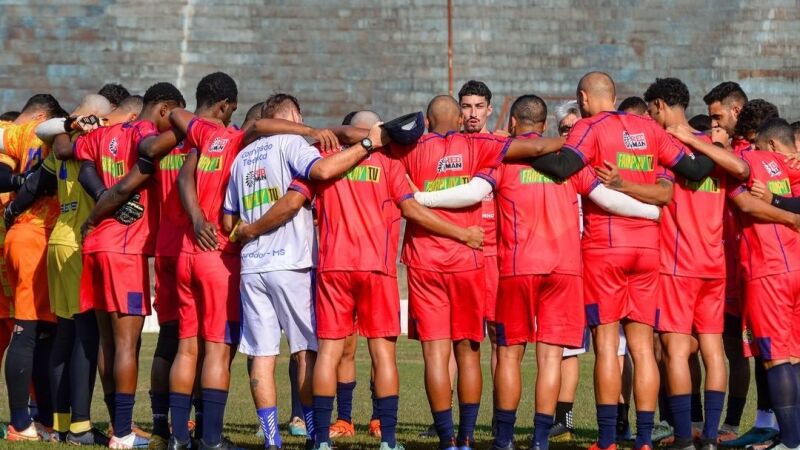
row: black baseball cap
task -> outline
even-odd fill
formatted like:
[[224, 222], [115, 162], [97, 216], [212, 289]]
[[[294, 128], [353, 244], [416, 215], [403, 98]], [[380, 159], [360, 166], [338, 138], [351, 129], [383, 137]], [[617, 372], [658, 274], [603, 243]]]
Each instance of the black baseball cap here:
[[416, 143], [419, 138], [424, 134], [425, 129], [424, 116], [422, 112], [418, 112], [407, 114], [394, 119], [381, 125], [387, 132], [392, 141], [402, 145], [408, 145]]

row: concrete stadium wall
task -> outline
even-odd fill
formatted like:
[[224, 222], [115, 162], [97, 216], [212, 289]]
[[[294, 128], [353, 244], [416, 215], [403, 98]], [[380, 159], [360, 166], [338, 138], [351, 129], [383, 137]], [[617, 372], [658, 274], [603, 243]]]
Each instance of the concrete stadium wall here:
[[[191, 104], [197, 80], [212, 70], [226, 70], [239, 82], [241, 111], [235, 116], [240, 121], [247, 107], [275, 91], [288, 91], [300, 97], [308, 123], [317, 124], [337, 123], [350, 110], [369, 107], [388, 117], [423, 108], [432, 95], [447, 92], [446, 0], [294, 0], [264, 2], [260, 0], [185, 1], [167, 0], [0, 0], [0, 110], [19, 109], [27, 97], [36, 92], [53, 92], [69, 109], [87, 91], [96, 91], [104, 82], [121, 82], [139, 93], [156, 81], [170, 81], [182, 88]], [[577, 79], [589, 69], [610, 71], [620, 86], [620, 97], [641, 93], [656, 76], [678, 76], [688, 83], [693, 95], [692, 113], [704, 110], [700, 97], [714, 84], [727, 79], [739, 80], [753, 98], [761, 97], [775, 102], [789, 119], [800, 120], [800, 0], [741, 1], [737, 0], [536, 0], [454, 0], [454, 62], [456, 89], [470, 77], [485, 80], [494, 92], [498, 108], [504, 97], [534, 92], [552, 101], [573, 96]]]

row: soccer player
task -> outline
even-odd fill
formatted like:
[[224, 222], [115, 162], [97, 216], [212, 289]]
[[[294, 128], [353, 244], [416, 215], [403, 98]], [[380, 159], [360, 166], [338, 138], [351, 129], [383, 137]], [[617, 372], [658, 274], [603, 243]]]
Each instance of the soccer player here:
[[[29, 208], [17, 217], [13, 227], [7, 231], [4, 243], [5, 268], [13, 296], [14, 329], [5, 363], [6, 381], [11, 418], [7, 438], [11, 440], [53, 440], [57, 438], [52, 432], [53, 412], [48, 370], [55, 329], [56, 316], [51, 312], [47, 289], [46, 268], [47, 240], [58, 216], [58, 206], [55, 197], [49, 196], [39, 199]], [[35, 129], [42, 121], [55, 117], [64, 117], [66, 113], [52, 95], [38, 94], [30, 98], [13, 124], [0, 130], [0, 170], [7, 175], [27, 172], [46, 158], [51, 150], [35, 135]], [[28, 406], [29, 388], [32, 380], [37, 399], [39, 423], [34, 423]]]
[[[690, 374], [689, 359], [694, 357], [694, 342], [697, 338], [705, 369], [705, 419], [701, 439], [703, 449], [716, 449], [719, 424], [725, 396], [727, 378], [722, 337], [724, 317], [725, 272], [723, 238], [723, 215], [726, 199], [727, 173], [718, 167], [706, 178], [699, 182], [690, 182], [680, 177], [674, 180], [668, 172], [661, 177], [673, 181], [673, 200], [664, 210], [664, 217], [661, 222], [661, 265], [657, 328], [663, 345], [663, 359], [666, 370], [667, 402], [674, 429], [675, 441], [670, 447], [677, 449], [694, 448], [692, 429], [692, 378]], [[706, 143], [715, 154], [727, 158], [727, 164], [740, 179], [746, 178], [749, 170], [744, 162], [726, 150], [713, 146], [709, 137], [696, 130], [690, 128], [685, 114], [690, 98], [687, 86], [675, 77], [655, 80], [644, 94], [650, 116], [662, 127], [680, 127], [687, 133]], [[694, 152], [704, 152], [696, 145], [691, 147]]]
[[[659, 257], [658, 225], [639, 219], [609, 219], [608, 214], [589, 204], [585, 215], [587, 224], [583, 244], [585, 296], [587, 320], [592, 329], [596, 355], [595, 370], [595, 385], [599, 439], [593, 448], [605, 449], [614, 446], [621, 375], [617, 355], [619, 339], [619, 326], [622, 322], [635, 369], [633, 382], [637, 411], [637, 434], [634, 449], [652, 448], [652, 431], [658, 392], [658, 371], [653, 348], [653, 327], [655, 323]], [[655, 182], [659, 166], [665, 167], [693, 181], [703, 180], [714, 167], [710, 159], [702, 155], [691, 157], [650, 119], [615, 111], [615, 83], [606, 73], [590, 72], [581, 79], [577, 91], [578, 102], [584, 118], [573, 127], [561, 151], [542, 156], [532, 162], [534, 168], [562, 179], [570, 176], [588, 164], [606, 166], [598, 169], [598, 174], [612, 172], [618, 175], [616, 188], [627, 194], [628, 181], [638, 181], [649, 196], [648, 203], [665, 204], [670, 200], [672, 188], [666, 181]]]
[[791, 124], [792, 129], [794, 134], [795, 146], [800, 148], [800, 121], [796, 121]]
[[648, 109], [647, 104], [643, 98], [637, 96], [633, 96], [625, 99], [618, 105], [618, 110], [629, 114], [633, 114], [641, 116], [648, 116]]
[[[156, 235], [157, 207], [153, 185], [145, 185], [131, 199], [131, 210], [102, 219], [95, 224], [89, 221], [89, 231], [83, 243], [84, 267], [81, 284], [82, 311], [93, 305], [97, 316], [107, 380], [113, 375], [114, 394], [110, 409], [113, 413], [113, 435], [109, 444], [110, 448], [132, 448], [145, 445], [148, 441], [132, 431], [132, 417], [138, 374], [138, 345], [145, 316], [150, 314], [148, 255], [153, 254]], [[76, 158], [82, 162], [79, 180], [90, 195], [98, 199], [98, 192], [110, 188], [139, 162], [139, 146], [142, 140], [169, 128], [169, 113], [172, 109], [185, 106], [185, 102], [179, 91], [170, 83], [158, 83], [148, 88], [142, 101], [142, 109], [136, 121], [105, 128], [90, 133], [76, 149]]]

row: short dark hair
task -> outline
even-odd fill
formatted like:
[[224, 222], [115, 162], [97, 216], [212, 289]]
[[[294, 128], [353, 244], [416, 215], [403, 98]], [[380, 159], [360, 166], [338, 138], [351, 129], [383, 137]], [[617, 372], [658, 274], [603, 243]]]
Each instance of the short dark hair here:
[[794, 144], [794, 132], [791, 125], [785, 119], [774, 117], [765, 121], [758, 129], [758, 139], [774, 139], [786, 145], [793, 146]]
[[715, 102], [726, 103], [733, 101], [736, 101], [744, 104], [748, 102], [748, 97], [738, 83], [731, 81], [726, 81], [713, 88], [702, 98], [706, 105], [709, 105]]
[[125, 87], [120, 84], [108, 83], [103, 86], [98, 92], [98, 94], [108, 99], [111, 104], [115, 107], [119, 105], [123, 100], [131, 95], [129, 91]]
[[545, 123], [547, 115], [547, 106], [543, 99], [536, 95], [529, 94], [518, 97], [513, 103], [510, 109], [510, 116], [516, 119], [517, 122], [530, 125], [538, 123]]
[[64, 110], [56, 99], [51, 94], [37, 94], [28, 99], [21, 111], [24, 112], [31, 110], [43, 111], [47, 118], [63, 117], [67, 117], [68, 113]]
[[646, 102], [651, 102], [657, 99], [664, 101], [669, 107], [680, 105], [685, 109], [689, 107], [690, 97], [689, 91], [686, 85], [678, 78], [656, 78], [655, 82], [650, 85], [644, 93], [643, 97]]
[[470, 80], [463, 85], [458, 94], [459, 104], [464, 96], [468, 96], [472, 95], [481, 96], [487, 100], [487, 104], [491, 104], [492, 93], [488, 87], [484, 82], [480, 81]]
[[258, 102], [249, 108], [247, 112], [245, 117], [245, 121], [252, 120], [256, 120], [262, 118], [262, 109], [264, 102]]
[[285, 102], [291, 102], [299, 113], [301, 110], [298, 100], [292, 95], [284, 93], [276, 93], [267, 98], [264, 103], [262, 109], [262, 118], [273, 118]]
[[0, 121], [12, 121], [16, 120], [20, 113], [19, 111], [7, 111], [0, 114]]
[[712, 121], [709, 115], [702, 114], [698, 114], [689, 119], [688, 122], [691, 127], [698, 131], [704, 132], [710, 130], [712, 127]]
[[208, 107], [220, 101], [227, 100], [231, 102], [237, 102], [238, 95], [238, 91], [236, 83], [228, 74], [221, 72], [215, 72], [205, 76], [199, 81], [196, 91], [196, 99], [198, 107]]
[[186, 103], [184, 98], [181, 93], [173, 84], [166, 82], [159, 82], [149, 87], [145, 93], [143, 99], [143, 105], [149, 105], [161, 102], [173, 102], [180, 107], [185, 107]]
[[357, 111], [351, 111], [344, 116], [342, 123], [342, 125], [351, 125], [353, 117], [359, 112]]
[[761, 126], [769, 119], [779, 117], [779, 113], [778, 109], [774, 104], [762, 99], [755, 99], [747, 102], [744, 106], [739, 114], [735, 129], [735, 133], [740, 136], [747, 136], [748, 133], [758, 131]]
[[624, 99], [620, 104], [617, 111], [626, 112], [632, 112], [638, 114], [645, 114], [647, 111], [647, 103], [640, 97], [636, 96], [632, 96]]
[[793, 130], [795, 135], [800, 135], [800, 121], [796, 121], [790, 124]]

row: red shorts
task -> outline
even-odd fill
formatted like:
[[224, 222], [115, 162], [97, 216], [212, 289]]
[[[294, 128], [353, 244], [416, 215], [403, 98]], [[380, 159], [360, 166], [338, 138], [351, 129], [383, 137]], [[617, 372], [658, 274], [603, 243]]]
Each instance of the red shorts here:
[[484, 339], [484, 327], [485, 277], [483, 268], [463, 272], [447, 273], [430, 271], [408, 267], [409, 308], [409, 338], [425, 341], [448, 339], [456, 341], [466, 339], [478, 342]]
[[155, 277], [155, 298], [153, 306], [156, 311], [159, 325], [178, 321], [178, 306], [179, 302], [178, 298], [177, 281], [177, 257], [167, 256], [156, 256], [154, 265]]
[[484, 256], [484, 268], [486, 288], [485, 311], [485, 317], [487, 321], [494, 323], [496, 315], [496, 306], [498, 294], [499, 278], [499, 272], [498, 259], [497, 255]]
[[317, 336], [323, 339], [341, 339], [351, 335], [357, 330], [360, 335], [368, 338], [395, 337], [400, 335], [400, 308], [397, 278], [376, 272], [358, 271], [328, 271], [318, 273], [317, 278], [316, 314]]
[[587, 323], [591, 326], [611, 323], [626, 319], [652, 326], [655, 325], [660, 262], [659, 252], [655, 249], [637, 248], [610, 248], [583, 250], [585, 307]]
[[204, 340], [234, 345], [239, 342], [240, 334], [241, 312], [239, 292], [241, 260], [239, 254], [211, 251], [198, 253], [181, 253], [177, 260], [177, 275], [179, 330], [179, 339], [201, 336]]
[[151, 314], [149, 269], [146, 255], [134, 255], [106, 252], [83, 254], [83, 269], [80, 282], [80, 313], [93, 309], [129, 315], [147, 316]]
[[724, 311], [725, 279], [708, 279], [660, 274], [656, 328], [661, 333], [702, 334], [721, 334], [724, 329]]
[[496, 321], [497, 343], [502, 346], [517, 345], [529, 342], [540, 342], [574, 348], [583, 346], [585, 326], [582, 277], [573, 275], [551, 274], [549, 275], [528, 275], [504, 277], [500, 279]]
[[761, 356], [764, 360], [783, 360], [792, 357], [800, 357], [800, 272], [796, 271], [782, 274], [768, 276], [750, 280], [745, 283], [745, 319], [748, 327], [752, 334], [752, 340], [749, 331], [744, 333], [745, 338], [753, 354]]

